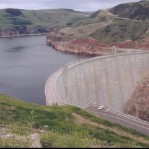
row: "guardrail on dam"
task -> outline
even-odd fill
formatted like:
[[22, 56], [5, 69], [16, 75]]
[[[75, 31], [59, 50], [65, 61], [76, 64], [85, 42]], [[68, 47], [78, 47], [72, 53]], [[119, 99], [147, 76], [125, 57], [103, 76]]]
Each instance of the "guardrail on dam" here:
[[46, 83], [45, 89], [46, 97], [46, 105], [50, 105], [53, 103], [65, 104], [77, 106], [82, 108], [91, 103], [99, 105], [104, 105], [110, 107], [115, 110], [123, 113], [126, 104], [138, 83], [144, 76], [149, 70], [149, 52], [139, 52], [135, 53], [121, 54], [116, 55], [104, 56], [95, 57], [90, 59], [84, 60], [66, 65], [60, 69], [50, 77]]

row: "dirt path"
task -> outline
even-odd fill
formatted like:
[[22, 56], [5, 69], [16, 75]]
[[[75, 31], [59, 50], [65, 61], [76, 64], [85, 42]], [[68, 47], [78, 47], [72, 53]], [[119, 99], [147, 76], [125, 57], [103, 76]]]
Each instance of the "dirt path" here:
[[91, 120], [86, 119], [83, 117], [75, 113], [73, 113], [73, 115], [76, 121], [76, 123], [83, 124], [85, 124], [101, 128], [112, 132], [124, 137], [127, 137], [134, 140], [142, 143], [149, 144], [149, 140], [147, 140], [142, 137], [137, 137], [131, 134], [128, 134], [130, 133], [123, 131], [125, 130], [120, 130], [117, 128], [112, 128], [105, 126], [101, 124], [99, 124], [95, 122], [89, 121]]

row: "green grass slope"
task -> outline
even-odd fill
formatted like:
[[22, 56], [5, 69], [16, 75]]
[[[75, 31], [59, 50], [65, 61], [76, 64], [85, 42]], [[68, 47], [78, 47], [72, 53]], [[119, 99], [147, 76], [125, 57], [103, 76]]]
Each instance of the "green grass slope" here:
[[80, 20], [89, 16], [88, 13], [76, 11], [69, 9], [57, 9], [33, 10], [28, 10], [16, 9], [12, 9], [8, 8], [10, 9], [1, 9], [0, 12], [0, 28], [6, 28], [14, 26], [41, 26], [49, 26], [47, 27], [54, 26], [62, 26], [71, 25], [79, 20]]
[[101, 29], [97, 30], [92, 35], [91, 33], [91, 37], [95, 38], [95, 39], [104, 41], [109, 42], [119, 42], [127, 40], [131, 40], [134, 41], [138, 40], [145, 34], [149, 27], [149, 22], [139, 22], [131, 20], [115, 19], [114, 18], [113, 23]]
[[[79, 108], [70, 106], [60, 106], [54, 105], [49, 107], [35, 104], [31, 104], [23, 102], [17, 99], [1, 94], [0, 97], [0, 128], [5, 126], [9, 127], [12, 131], [10, 132], [16, 133], [20, 135], [24, 135], [33, 131], [42, 130], [40, 134], [41, 143], [43, 147], [149, 147], [148, 137], [133, 130], [125, 128], [119, 125], [111, 123], [95, 116]], [[0, 139], [0, 147], [10, 147], [9, 139], [6, 144], [3, 139]], [[15, 142], [12, 146], [15, 147]]]

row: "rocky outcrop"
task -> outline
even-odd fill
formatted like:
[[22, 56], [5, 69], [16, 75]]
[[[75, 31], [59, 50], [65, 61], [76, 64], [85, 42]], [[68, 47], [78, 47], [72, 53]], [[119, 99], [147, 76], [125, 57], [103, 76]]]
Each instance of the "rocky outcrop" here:
[[145, 120], [149, 122], [149, 74], [145, 76], [143, 80], [139, 83], [127, 104], [125, 109], [125, 113], [128, 114], [132, 115], [139, 118], [143, 120]]
[[113, 14], [120, 16], [118, 17], [133, 19], [147, 21], [149, 20], [149, 2], [148, 0], [144, 0], [136, 3], [134, 3], [136, 2], [132, 3], [121, 4], [117, 6], [116, 6], [110, 10]]
[[40, 137], [38, 133], [35, 133], [28, 136], [18, 135], [14, 133], [11, 133], [11, 130], [7, 128], [0, 127], [0, 133], [1, 131], [0, 136], [0, 140], [2, 141], [3, 139], [3, 142], [6, 140], [8, 146], [10, 140], [10, 144], [11, 143], [10, 139], [11, 140], [15, 141], [13, 142], [16, 143], [16, 146], [20, 146], [24, 148], [24, 147], [35, 148], [42, 148], [42, 146], [40, 142]]

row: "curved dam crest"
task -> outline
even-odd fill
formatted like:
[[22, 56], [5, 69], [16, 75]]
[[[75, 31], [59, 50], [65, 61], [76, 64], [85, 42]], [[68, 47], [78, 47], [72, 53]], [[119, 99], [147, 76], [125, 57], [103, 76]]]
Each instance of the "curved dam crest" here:
[[68, 64], [64, 66], [52, 75], [47, 81], [45, 87], [46, 101], [46, 105], [51, 105], [54, 103], [71, 105], [76, 106], [83, 108], [92, 103], [98, 105], [104, 105], [111, 108], [116, 111], [123, 113], [126, 105], [137, 84], [144, 76], [149, 70], [149, 52], [136, 52], [138, 53], [121, 54], [117, 55], [103, 56], [83, 60]]

